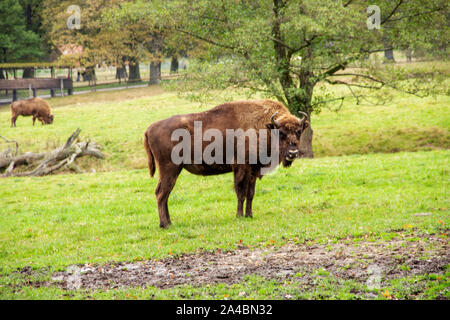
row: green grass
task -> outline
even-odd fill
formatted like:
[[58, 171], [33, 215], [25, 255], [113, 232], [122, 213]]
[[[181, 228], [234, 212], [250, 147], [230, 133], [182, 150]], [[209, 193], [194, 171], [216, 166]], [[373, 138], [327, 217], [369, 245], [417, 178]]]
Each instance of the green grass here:
[[[232, 175], [202, 177], [182, 173], [169, 201], [173, 225], [166, 231], [160, 231], [154, 195], [156, 179], [150, 179], [146, 170], [122, 171], [96, 174], [62, 175], [40, 178], [13, 178], [2, 181], [2, 201], [0, 207], [0, 264], [4, 273], [26, 265], [36, 268], [48, 266], [59, 268], [75, 263], [117, 261], [165, 257], [169, 255], [195, 251], [196, 249], [233, 248], [241, 241], [246, 245], [256, 245], [269, 241], [279, 244], [291, 239], [302, 242], [309, 239], [330, 239], [380, 233], [406, 227], [434, 231], [449, 224], [448, 171], [449, 151], [436, 151], [383, 155], [337, 157], [299, 161], [291, 169], [282, 169], [258, 182], [254, 207], [254, 219], [236, 219], [235, 214], [236, 199], [232, 186]], [[421, 212], [433, 212], [428, 216], [413, 216]]]
[[221, 284], [207, 285], [200, 287], [196, 287], [188, 285], [162, 290], [154, 287], [144, 288], [133, 288], [110, 290], [102, 290], [91, 292], [86, 290], [74, 291], [75, 290], [67, 291], [55, 288], [45, 288], [33, 289], [26, 287], [21, 288], [13, 295], [6, 296], [11, 299], [18, 299], [22, 298], [33, 299], [51, 299], [56, 296], [62, 299], [118, 299], [122, 300], [145, 299], [155, 299], [159, 300], [178, 299], [227, 300], [281, 299], [355, 299], [357, 295], [348, 292], [353, 290], [364, 291], [365, 287], [353, 281], [344, 281], [328, 276], [322, 276], [318, 275], [314, 278], [317, 284], [317, 288], [312, 290], [302, 290], [303, 288], [296, 283], [291, 281], [285, 281], [267, 280], [258, 276], [246, 276], [241, 282], [231, 285]]

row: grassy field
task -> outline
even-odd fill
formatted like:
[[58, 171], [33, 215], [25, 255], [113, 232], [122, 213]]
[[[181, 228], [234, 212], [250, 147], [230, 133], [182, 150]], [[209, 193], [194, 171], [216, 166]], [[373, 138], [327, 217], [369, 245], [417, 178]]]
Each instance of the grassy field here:
[[[9, 128], [9, 109], [0, 108], [0, 135], [18, 140], [21, 152], [49, 149], [61, 144], [79, 126], [82, 130], [82, 137], [94, 140], [103, 146], [107, 160], [82, 160], [83, 169], [96, 168], [98, 173], [64, 174], [39, 178], [9, 178], [0, 181], [0, 299], [168, 299], [172, 298], [229, 299], [321, 299], [326, 298], [423, 299], [450, 298], [450, 267], [448, 263], [449, 207], [448, 179], [450, 136], [450, 98], [445, 96], [422, 99], [398, 95], [386, 106], [353, 105], [349, 100], [338, 113], [326, 110], [313, 117], [315, 158], [296, 161], [292, 168], [280, 168], [257, 183], [253, 219], [239, 219], [235, 217], [236, 202], [231, 175], [201, 177], [182, 172], [169, 201], [173, 225], [167, 230], [160, 230], [154, 194], [157, 180], [148, 178], [142, 133], [151, 122], [176, 114], [205, 110], [213, 105], [200, 106], [163, 91], [157, 87], [51, 99], [56, 121], [52, 126], [31, 125], [31, 118], [18, 118], [17, 128]], [[245, 272], [240, 278], [199, 283], [195, 282], [169, 285], [103, 286], [92, 288], [68, 289], [52, 282], [52, 276], [72, 265], [87, 265], [99, 269], [124, 262], [167, 261], [185, 256], [200, 259], [205, 252], [213, 255], [224, 252], [258, 254], [263, 257], [288, 246], [320, 249], [320, 255], [330, 253], [340, 256], [344, 247], [357, 250], [373, 244], [383, 246], [389, 266], [399, 273], [392, 277], [385, 270], [379, 287], [372, 289], [367, 284], [367, 267], [378, 260], [364, 253], [347, 253], [355, 261], [332, 266], [311, 264], [287, 277], [267, 276], [263, 271]], [[195, 271], [183, 271], [181, 278], [194, 277]], [[350, 277], [351, 271], [366, 275]], [[160, 277], [170, 279], [173, 274], [167, 273]]]

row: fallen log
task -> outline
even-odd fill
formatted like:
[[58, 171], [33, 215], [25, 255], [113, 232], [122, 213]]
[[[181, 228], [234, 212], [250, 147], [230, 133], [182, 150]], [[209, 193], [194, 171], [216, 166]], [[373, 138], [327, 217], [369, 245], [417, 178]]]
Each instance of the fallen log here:
[[[82, 130], [78, 128], [71, 135], [63, 146], [48, 152], [38, 153], [28, 152], [17, 156], [17, 151], [19, 146], [16, 141], [7, 139], [1, 136], [6, 142], [16, 142], [16, 148], [14, 152], [9, 149], [0, 154], [0, 170], [5, 169], [4, 173], [0, 175], [0, 177], [23, 176], [42, 176], [50, 174], [61, 168], [69, 168], [77, 172], [81, 172], [80, 168], [74, 163], [75, 159], [84, 156], [92, 156], [96, 158], [104, 159], [104, 156], [99, 145], [92, 141], [85, 141], [74, 143]], [[14, 169], [23, 165], [27, 166], [28, 171], [18, 172], [14, 172]]]
[[[10, 140], [5, 137], [0, 135], [0, 137], [8, 143], [14, 143], [15, 145], [14, 157], [15, 156], [16, 156], [18, 152], [18, 146], [19, 148], [18, 142], [14, 140]], [[11, 152], [11, 149], [8, 148], [8, 149], [0, 153], [0, 156], [1, 158], [4, 154], [5, 156]]]

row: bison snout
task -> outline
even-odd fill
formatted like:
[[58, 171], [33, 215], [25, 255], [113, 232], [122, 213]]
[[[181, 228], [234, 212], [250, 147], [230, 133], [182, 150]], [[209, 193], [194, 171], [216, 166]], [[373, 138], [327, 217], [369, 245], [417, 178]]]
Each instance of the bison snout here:
[[295, 149], [291, 150], [289, 150], [287, 156], [286, 155], [286, 160], [291, 162], [292, 161], [299, 156], [299, 150]]
[[289, 150], [288, 155], [289, 153], [289, 157], [294, 158], [298, 156], [299, 152], [299, 150]]

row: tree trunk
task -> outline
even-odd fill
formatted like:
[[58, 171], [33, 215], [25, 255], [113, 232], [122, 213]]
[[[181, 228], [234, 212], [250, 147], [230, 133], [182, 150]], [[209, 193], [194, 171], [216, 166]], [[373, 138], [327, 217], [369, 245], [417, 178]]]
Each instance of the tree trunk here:
[[170, 73], [178, 73], [179, 66], [179, 62], [176, 56], [173, 56], [171, 60]]
[[[292, 93], [294, 89], [298, 89], [296, 83], [292, 77], [290, 70], [291, 59], [293, 52], [292, 50], [287, 50], [286, 46], [281, 43], [284, 41], [282, 34], [281, 22], [283, 19], [285, 4], [282, 0], [274, 0], [274, 5], [273, 10], [275, 18], [272, 24], [272, 34], [275, 39], [279, 39], [281, 41], [273, 41], [275, 52], [275, 57], [279, 72], [278, 79], [282, 88], [287, 105], [292, 114], [298, 117], [303, 117], [297, 111], [305, 112], [308, 116], [309, 123], [312, 110], [312, 105], [311, 105], [313, 89], [315, 84], [313, 81], [314, 76], [311, 71], [307, 68], [307, 62], [299, 74], [300, 86], [304, 91], [301, 93]], [[314, 158], [312, 145], [313, 131], [310, 124], [302, 134], [300, 142], [300, 151], [303, 157]], [[304, 56], [305, 62], [313, 59], [312, 50], [312, 46], [309, 46]]]
[[122, 66], [116, 68], [116, 74], [115, 78], [118, 79], [119, 79], [119, 84], [123, 78], [124, 80], [128, 77], [126, 69], [126, 67], [123, 63]]
[[22, 78], [34, 78], [35, 76], [35, 72], [34, 68], [26, 68], [23, 70], [23, 74]]
[[129, 68], [129, 76], [128, 80], [131, 81], [141, 81], [140, 71], [139, 66], [139, 62], [135, 61], [130, 61]]
[[384, 55], [386, 61], [391, 62], [395, 62], [393, 49], [392, 45], [392, 41], [388, 38], [384, 38], [383, 40], [384, 48], [385, 46]]
[[405, 57], [406, 55], [407, 62], [411, 62], [412, 60], [412, 50], [410, 48], [406, 48], [408, 49], [405, 49]]
[[312, 145], [313, 137], [313, 131], [310, 125], [305, 131], [302, 135], [300, 141], [300, 150], [302, 154], [302, 157], [309, 158], [314, 158], [314, 154]]
[[393, 49], [391, 48], [389, 48], [384, 51], [384, 55], [386, 59], [393, 62], [395, 61], [394, 56]]
[[150, 64], [150, 76], [149, 85], [155, 84], [159, 84], [161, 81], [161, 62], [156, 62], [152, 61]]
[[88, 66], [82, 74], [83, 80], [83, 81], [87, 81], [89, 82], [89, 86], [94, 86], [96, 85], [96, 81], [95, 66]]
[[300, 151], [303, 157], [309, 158], [313, 158], [314, 156], [312, 144], [313, 138], [313, 130], [311, 127], [312, 99], [314, 84], [310, 82], [309, 72], [305, 71], [300, 78], [301, 86], [304, 90], [302, 94], [290, 96], [288, 98], [288, 107], [292, 114], [298, 117], [302, 117], [304, 116], [298, 112], [300, 111], [305, 113], [308, 115], [307, 119], [309, 122], [309, 126], [303, 133], [300, 140]]

